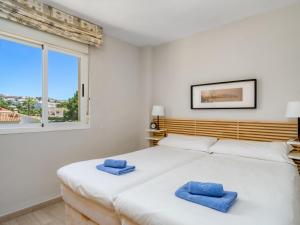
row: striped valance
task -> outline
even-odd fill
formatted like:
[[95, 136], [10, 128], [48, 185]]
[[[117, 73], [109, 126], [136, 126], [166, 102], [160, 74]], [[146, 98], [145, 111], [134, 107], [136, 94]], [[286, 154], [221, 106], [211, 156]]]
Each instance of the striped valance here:
[[43, 3], [38, 0], [0, 0], [0, 17], [25, 25], [36, 29], [63, 37], [68, 39], [90, 45], [97, 46], [97, 47], [101, 45], [103, 41], [102, 32], [102, 27], [99, 26], [77, 17], [68, 14], [48, 5]]

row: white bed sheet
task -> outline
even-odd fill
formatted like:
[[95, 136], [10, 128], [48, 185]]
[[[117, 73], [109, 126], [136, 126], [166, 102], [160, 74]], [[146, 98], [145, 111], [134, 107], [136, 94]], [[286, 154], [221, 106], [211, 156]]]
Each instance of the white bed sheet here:
[[[131, 224], [130, 221], [140, 225], [299, 225], [300, 208], [299, 207], [299, 176], [295, 166], [287, 163], [282, 163], [218, 154], [213, 155], [194, 161], [189, 164], [173, 170], [125, 192], [118, 196], [115, 202], [115, 207], [120, 215], [123, 224]], [[178, 187], [191, 180], [222, 183], [225, 190], [238, 191], [238, 199], [235, 204], [227, 214], [177, 198], [174, 194]]]
[[156, 176], [176, 167], [208, 155], [207, 153], [196, 151], [186, 150], [170, 147], [157, 146], [126, 154], [109, 157], [110, 158], [127, 160], [129, 165], [136, 165], [136, 171], [121, 176], [117, 176], [105, 173], [96, 169], [96, 165], [101, 163], [106, 159], [98, 159], [74, 163], [66, 166], [58, 170], [57, 174], [63, 183], [73, 191], [82, 196], [100, 203], [105, 207], [113, 209], [113, 200], [122, 192], [134, 186], [142, 183]]

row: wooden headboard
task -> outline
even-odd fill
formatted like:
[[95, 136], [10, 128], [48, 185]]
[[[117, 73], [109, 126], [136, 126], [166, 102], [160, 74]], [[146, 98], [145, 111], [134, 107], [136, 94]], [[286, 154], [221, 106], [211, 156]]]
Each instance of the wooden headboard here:
[[[243, 140], [266, 141], [286, 141], [297, 137], [297, 124], [288, 122], [269, 122], [263, 121], [259, 122], [247, 121], [238, 121], [204, 120], [189, 120], [183, 119], [165, 118], [161, 118], [159, 122], [160, 122], [160, 127], [167, 129], [167, 133], [184, 134], [188, 135], [211, 136], [216, 137], [220, 139], [238, 139]], [[300, 147], [294, 146], [295, 150], [300, 151]]]

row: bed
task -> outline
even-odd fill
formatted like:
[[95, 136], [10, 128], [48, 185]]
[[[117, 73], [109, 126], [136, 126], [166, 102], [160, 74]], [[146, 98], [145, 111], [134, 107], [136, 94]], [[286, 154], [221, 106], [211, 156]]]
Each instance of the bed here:
[[[299, 191], [299, 176], [296, 167], [292, 163], [275, 162], [221, 154], [213, 154], [208, 157], [191, 162], [182, 167], [173, 170], [123, 193], [116, 198], [115, 206], [118, 212], [121, 216], [122, 225], [215, 225], [254, 225], [296, 225], [300, 224]], [[191, 180], [197, 180], [205, 182], [213, 182], [222, 183], [225, 189], [238, 192], [238, 199], [230, 211], [226, 214], [177, 198], [174, 194], [177, 188]]]
[[[57, 172], [62, 184], [62, 195], [66, 203], [67, 225], [74, 225], [130, 225], [167, 225], [171, 224], [186, 225], [201, 224], [205, 225], [228, 224], [297, 225], [299, 221], [299, 178], [296, 168], [292, 161], [276, 162], [222, 154], [209, 154], [191, 149], [187, 150], [184, 143], [175, 142], [177, 146], [160, 146], [118, 156], [113, 156], [114, 159], [126, 159], [130, 164], [134, 164], [138, 168], [134, 173], [116, 177], [105, 173], [100, 173], [95, 168], [97, 164], [101, 163], [104, 159], [91, 160], [72, 164], [62, 168]], [[161, 122], [162, 127], [166, 128], [169, 133], [185, 134], [195, 136], [213, 136], [221, 139], [225, 138], [264, 141], [288, 140], [296, 135], [296, 125], [289, 123], [274, 123], [258, 122], [175, 120], [166, 119]], [[190, 179], [223, 183], [226, 189], [239, 192], [239, 197], [237, 203], [227, 215], [175, 198], [174, 193], [177, 188]]]
[[119, 194], [129, 189], [150, 179], [182, 165], [190, 162], [202, 157], [206, 157], [208, 153], [171, 147], [159, 146], [149, 148], [134, 152], [117, 156], [113, 156], [114, 159], [123, 159], [127, 160], [129, 164], [135, 165], [137, 169], [134, 173], [126, 174], [126, 176], [115, 176], [101, 172], [96, 169], [96, 165], [101, 163], [106, 159], [97, 159], [74, 163], [66, 166], [58, 170], [57, 174], [61, 182], [62, 195], [65, 202], [71, 207], [99, 224], [109, 225], [120, 224], [119, 218], [115, 213], [113, 202]]

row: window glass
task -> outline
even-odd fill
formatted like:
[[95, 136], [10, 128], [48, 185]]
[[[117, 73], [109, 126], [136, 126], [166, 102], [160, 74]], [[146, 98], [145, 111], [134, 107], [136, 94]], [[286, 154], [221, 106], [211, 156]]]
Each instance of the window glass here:
[[49, 50], [48, 53], [48, 118], [49, 122], [73, 122], [79, 120], [79, 100], [78, 93], [79, 65], [79, 61], [78, 57], [71, 55], [65, 54], [60, 52]]
[[23, 44], [0, 38], [0, 127], [6, 124], [22, 124], [41, 123], [42, 109], [39, 104], [42, 98], [42, 48]]

